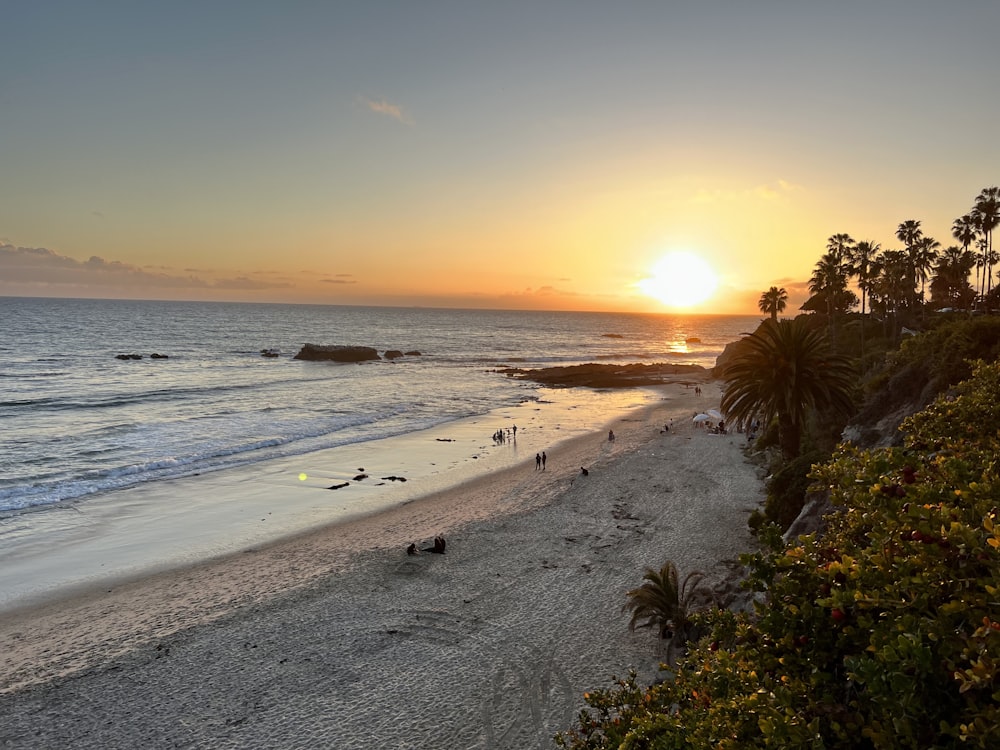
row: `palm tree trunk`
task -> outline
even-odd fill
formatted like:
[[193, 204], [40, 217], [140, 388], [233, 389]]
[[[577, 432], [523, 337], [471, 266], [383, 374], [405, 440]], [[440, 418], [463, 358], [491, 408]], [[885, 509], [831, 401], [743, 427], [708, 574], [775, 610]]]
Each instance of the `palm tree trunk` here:
[[778, 420], [779, 442], [783, 457], [788, 461], [797, 457], [799, 452], [801, 437], [799, 425], [794, 422], [790, 414], [778, 414]]

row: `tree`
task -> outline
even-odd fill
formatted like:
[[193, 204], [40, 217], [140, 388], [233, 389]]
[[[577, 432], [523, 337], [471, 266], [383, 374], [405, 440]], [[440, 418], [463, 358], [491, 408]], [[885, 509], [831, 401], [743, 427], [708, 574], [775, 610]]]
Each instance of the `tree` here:
[[878, 309], [885, 317], [887, 323], [895, 330], [897, 313], [914, 292], [914, 285], [909, 272], [910, 266], [906, 253], [898, 250], [885, 250], [878, 257], [876, 264], [876, 273], [870, 289], [873, 309]]
[[848, 289], [848, 267], [840, 255], [834, 252], [826, 252], [816, 264], [808, 286], [814, 296], [814, 300], [809, 300], [801, 309], [815, 309], [814, 304], [823, 301], [828, 316], [831, 335], [835, 332], [834, 313], [846, 313], [856, 299]]
[[904, 245], [908, 249], [917, 243], [922, 235], [921, 222], [918, 220], [908, 220], [899, 224], [896, 232], [896, 236]]
[[914, 273], [914, 279], [920, 283], [919, 299], [921, 303], [925, 300], [925, 283], [930, 277], [930, 273], [935, 267], [940, 247], [940, 243], [932, 238], [924, 236], [918, 239], [909, 255], [909, 261]]
[[984, 296], [989, 294], [992, 287], [992, 266], [997, 261], [993, 260], [992, 232], [1000, 223], [1000, 188], [994, 186], [983, 189], [976, 198], [974, 208], [970, 213], [976, 224], [977, 229], [984, 239], [983, 250], [985, 282]]
[[730, 420], [745, 427], [757, 418], [768, 424], [773, 418], [777, 420], [781, 450], [786, 459], [798, 456], [807, 416], [813, 410], [829, 408], [848, 413], [853, 405], [852, 399], [855, 376], [848, 359], [831, 351], [827, 339], [809, 323], [808, 318], [800, 317], [790, 320], [766, 321], [752, 334], [741, 339], [732, 358], [723, 366], [722, 379], [725, 384], [720, 407]]
[[763, 293], [759, 299], [758, 306], [762, 313], [770, 314], [772, 320], [776, 320], [778, 314], [785, 310], [788, 297], [787, 291], [783, 288], [772, 286], [769, 290]]
[[930, 284], [932, 301], [937, 307], [968, 308], [975, 299], [975, 291], [968, 282], [970, 273], [976, 262], [974, 254], [965, 249], [954, 246], [950, 246], [943, 251], [937, 260], [935, 268], [936, 273]]
[[680, 643], [688, 639], [692, 594], [705, 575], [696, 571], [689, 573], [681, 583], [676, 566], [668, 560], [658, 572], [648, 567], [643, 577], [645, 584], [626, 593], [628, 601], [623, 606], [623, 611], [632, 613], [628, 628], [633, 632], [636, 628], [657, 626], [660, 638], [677, 638]]
[[905, 256], [907, 261], [906, 270], [907, 277], [910, 282], [910, 293], [904, 301], [907, 307], [914, 307], [916, 300], [916, 290], [918, 274], [916, 259], [916, 249], [923, 235], [919, 220], [908, 220], [898, 224], [896, 236], [905, 245]]
[[840, 262], [844, 262], [849, 258], [851, 251], [856, 243], [847, 233], [837, 233], [828, 238], [827, 245], [827, 252], [833, 254]]
[[[961, 243], [963, 250], [968, 252], [970, 246], [976, 239], [978, 232], [976, 222], [971, 214], [966, 214], [954, 220], [952, 227], [952, 236]], [[981, 293], [980, 289], [979, 264], [975, 263], [977, 271], [976, 288], [977, 292]]]
[[865, 348], [865, 330], [866, 302], [876, 268], [875, 260], [880, 249], [880, 244], [869, 241], [862, 241], [853, 244], [847, 252], [847, 266], [848, 274], [857, 278], [858, 287], [861, 294], [861, 324], [860, 333], [861, 355], [863, 360]]

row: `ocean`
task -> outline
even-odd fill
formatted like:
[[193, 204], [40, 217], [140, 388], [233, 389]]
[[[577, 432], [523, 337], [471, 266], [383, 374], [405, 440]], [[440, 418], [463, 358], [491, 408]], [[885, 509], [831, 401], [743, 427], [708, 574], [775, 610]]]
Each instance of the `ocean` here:
[[[342, 446], [373, 442], [543, 399], [572, 409], [580, 404], [570, 396], [498, 372], [508, 366], [527, 368], [585, 363], [671, 362], [712, 366], [724, 346], [758, 324], [757, 316], [697, 316], [361, 307], [304, 305], [29, 298], [0, 298], [0, 516], [82, 503], [102, 493]], [[306, 342], [394, 349], [421, 354], [361, 364], [341, 364], [301, 361], [292, 358]], [[280, 356], [264, 357], [261, 350], [274, 350]]]

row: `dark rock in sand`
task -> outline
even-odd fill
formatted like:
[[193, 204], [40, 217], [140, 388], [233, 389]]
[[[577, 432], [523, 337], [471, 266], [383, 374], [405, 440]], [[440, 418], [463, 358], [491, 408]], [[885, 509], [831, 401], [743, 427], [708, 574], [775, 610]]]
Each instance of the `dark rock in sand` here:
[[114, 357], [119, 360], [141, 360], [143, 357], [139, 354], [119, 354]]
[[383, 355], [385, 359], [389, 360], [393, 360], [404, 356], [403, 352], [399, 350], [387, 350]]
[[388, 481], [394, 481], [405, 482], [408, 480], [404, 477], [394, 476], [389, 476], [387, 477], [382, 477], [383, 480]]
[[152, 353], [150, 356], [151, 359], [168, 359], [170, 355], [166, 355], [158, 353]]
[[420, 351], [415, 350], [410, 351], [405, 352], [406, 357], [407, 356], [422, 356]]
[[330, 345], [318, 345], [306, 343], [296, 355], [294, 359], [313, 361], [358, 362], [381, 359], [375, 349], [370, 347]]
[[278, 349], [270, 348], [260, 350], [261, 356], [267, 358], [276, 358], [280, 356], [280, 352]]
[[348, 482], [343, 482], [343, 483], [331, 486], [326, 489], [335, 490], [340, 489], [346, 487], [348, 487], [350, 483]]
[[364, 479], [368, 478], [368, 474], [359, 474], [354, 477], [353, 480], [357, 482], [364, 480]]

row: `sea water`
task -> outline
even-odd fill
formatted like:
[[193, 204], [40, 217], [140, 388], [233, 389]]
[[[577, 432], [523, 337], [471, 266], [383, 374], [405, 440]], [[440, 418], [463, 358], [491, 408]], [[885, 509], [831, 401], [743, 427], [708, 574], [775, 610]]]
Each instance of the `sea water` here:
[[[601, 429], [630, 410], [664, 397], [662, 389], [554, 389], [508, 375], [504, 370], [588, 363], [670, 363], [712, 366], [725, 345], [758, 324], [757, 317], [644, 315], [212, 303], [0, 298], [0, 612], [66, 593], [218, 557], [327, 524], [377, 512], [519, 463], [533, 467], [535, 451], [548, 449], [550, 460], [562, 441]], [[412, 353], [356, 365], [294, 359], [304, 343], [361, 346]], [[517, 441], [493, 442], [492, 433], [518, 426]]]
[[[79, 503], [104, 492], [354, 444], [369, 443], [539, 399], [560, 401], [558, 392], [503, 374], [505, 367], [529, 368], [586, 363], [664, 362], [712, 367], [723, 347], [760, 322], [756, 316], [694, 316], [222, 303], [29, 298], [0, 298], [0, 514]], [[294, 356], [306, 342], [419, 352], [399, 359], [347, 364], [295, 360]], [[262, 357], [262, 349], [277, 352], [278, 357]], [[134, 353], [142, 359], [117, 359]]]

